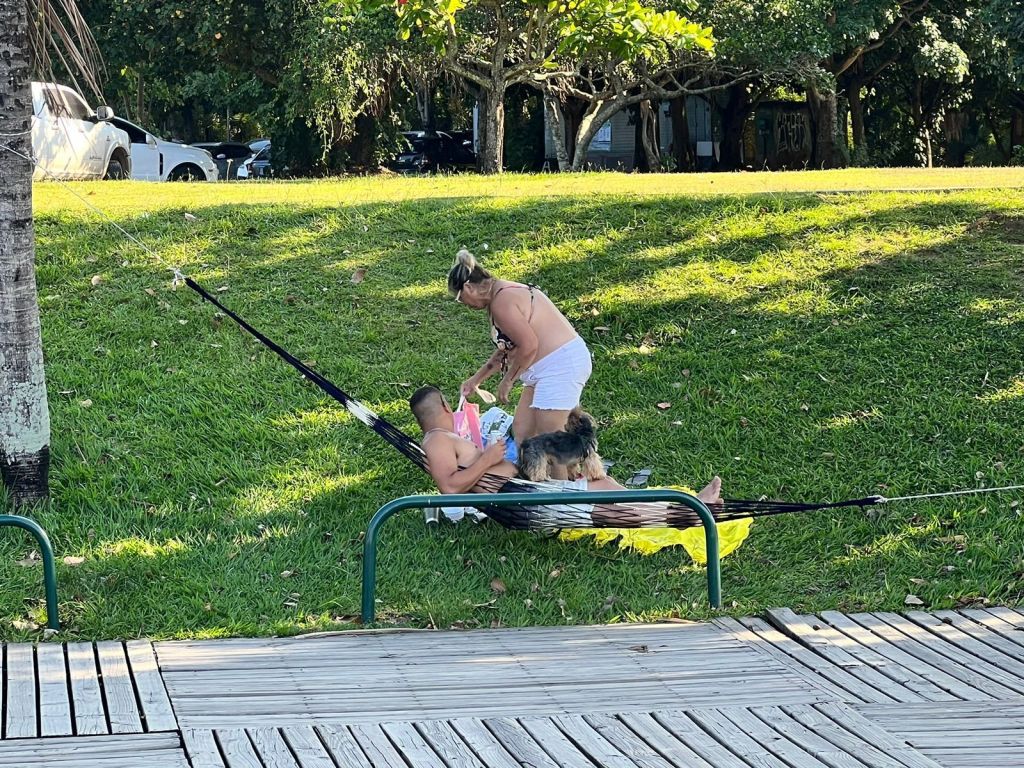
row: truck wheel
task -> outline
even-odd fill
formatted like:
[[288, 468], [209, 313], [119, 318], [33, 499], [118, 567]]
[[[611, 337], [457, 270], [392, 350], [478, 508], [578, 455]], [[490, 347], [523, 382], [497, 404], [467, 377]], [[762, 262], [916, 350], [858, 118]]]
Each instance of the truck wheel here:
[[110, 180], [123, 180], [129, 178], [127, 170], [128, 165], [127, 160], [122, 150], [115, 150], [112, 155], [109, 161], [104, 178]]

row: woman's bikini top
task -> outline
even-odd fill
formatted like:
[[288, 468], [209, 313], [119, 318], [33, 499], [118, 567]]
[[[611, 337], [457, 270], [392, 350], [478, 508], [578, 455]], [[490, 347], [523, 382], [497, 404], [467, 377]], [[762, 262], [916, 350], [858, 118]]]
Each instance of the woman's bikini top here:
[[[496, 347], [506, 353], [502, 361], [502, 372], [507, 371], [507, 354], [515, 348], [515, 344], [512, 339], [508, 336], [495, 324], [492, 315], [491, 322], [491, 331], [492, 341]], [[524, 288], [530, 292], [530, 312], [528, 318], [528, 322], [532, 320], [534, 307], [535, 293], [536, 286], [532, 285], [507, 285], [496, 291], [492, 299], [505, 290], [509, 288]]]

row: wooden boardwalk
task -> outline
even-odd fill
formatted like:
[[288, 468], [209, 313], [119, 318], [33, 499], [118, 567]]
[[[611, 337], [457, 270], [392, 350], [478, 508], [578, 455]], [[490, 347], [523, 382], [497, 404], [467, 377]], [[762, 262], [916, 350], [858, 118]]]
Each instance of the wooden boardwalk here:
[[801, 615], [779, 608], [759, 618], [721, 619], [705, 624], [618, 625], [463, 632], [345, 633], [321, 637], [190, 642], [5, 645], [0, 661], [0, 768], [28, 767], [355, 768], [559, 768], [961, 768], [1024, 765], [1024, 612], [1006, 608], [955, 611]]

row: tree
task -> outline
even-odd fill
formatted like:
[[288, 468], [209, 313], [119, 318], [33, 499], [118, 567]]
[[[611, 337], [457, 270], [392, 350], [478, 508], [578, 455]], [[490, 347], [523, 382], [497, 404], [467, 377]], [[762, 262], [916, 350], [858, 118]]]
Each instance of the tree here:
[[16, 506], [47, 497], [50, 448], [50, 429], [35, 276], [35, 257], [32, 212], [32, 154], [30, 130], [32, 110], [31, 78], [34, 72], [45, 78], [50, 69], [47, 51], [53, 50], [62, 67], [80, 75], [93, 92], [99, 92], [95, 75], [98, 61], [91, 37], [72, 0], [61, 0], [60, 7], [45, 0], [0, 0], [0, 117], [0, 478]]
[[[709, 29], [694, 23], [674, 11], [659, 11], [632, 0], [413, 0], [400, 0], [397, 5], [398, 34], [406, 40], [417, 34], [439, 55], [442, 67], [462, 80], [481, 105], [479, 151], [481, 171], [494, 174], [502, 170], [505, 94], [512, 85], [523, 84], [538, 86], [563, 74], [572, 75], [576, 72], [572, 67], [561, 73], [562, 64], [584, 60], [590, 55], [608, 56], [610, 61], [633, 62], [657, 49], [713, 45]], [[387, 3], [382, 0], [363, 2], [347, 1], [347, 7], [358, 16]]]

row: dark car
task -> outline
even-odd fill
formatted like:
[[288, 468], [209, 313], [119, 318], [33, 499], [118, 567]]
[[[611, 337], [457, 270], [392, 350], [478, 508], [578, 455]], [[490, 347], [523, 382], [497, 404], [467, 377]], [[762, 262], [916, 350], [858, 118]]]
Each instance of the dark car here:
[[468, 170], [476, 168], [476, 158], [473, 149], [471, 131], [455, 135], [444, 132], [411, 131], [402, 133], [408, 148], [397, 156], [392, 166], [395, 171], [402, 173], [428, 173], [442, 171]]
[[238, 171], [238, 178], [267, 178], [273, 176], [273, 169], [271, 159], [271, 144], [267, 140], [262, 148], [250, 159], [244, 160]]
[[191, 144], [192, 146], [207, 150], [213, 156], [218, 168], [218, 179], [223, 180], [238, 179], [238, 170], [245, 160], [252, 156], [253, 152], [246, 144], [238, 142], [203, 142]]

